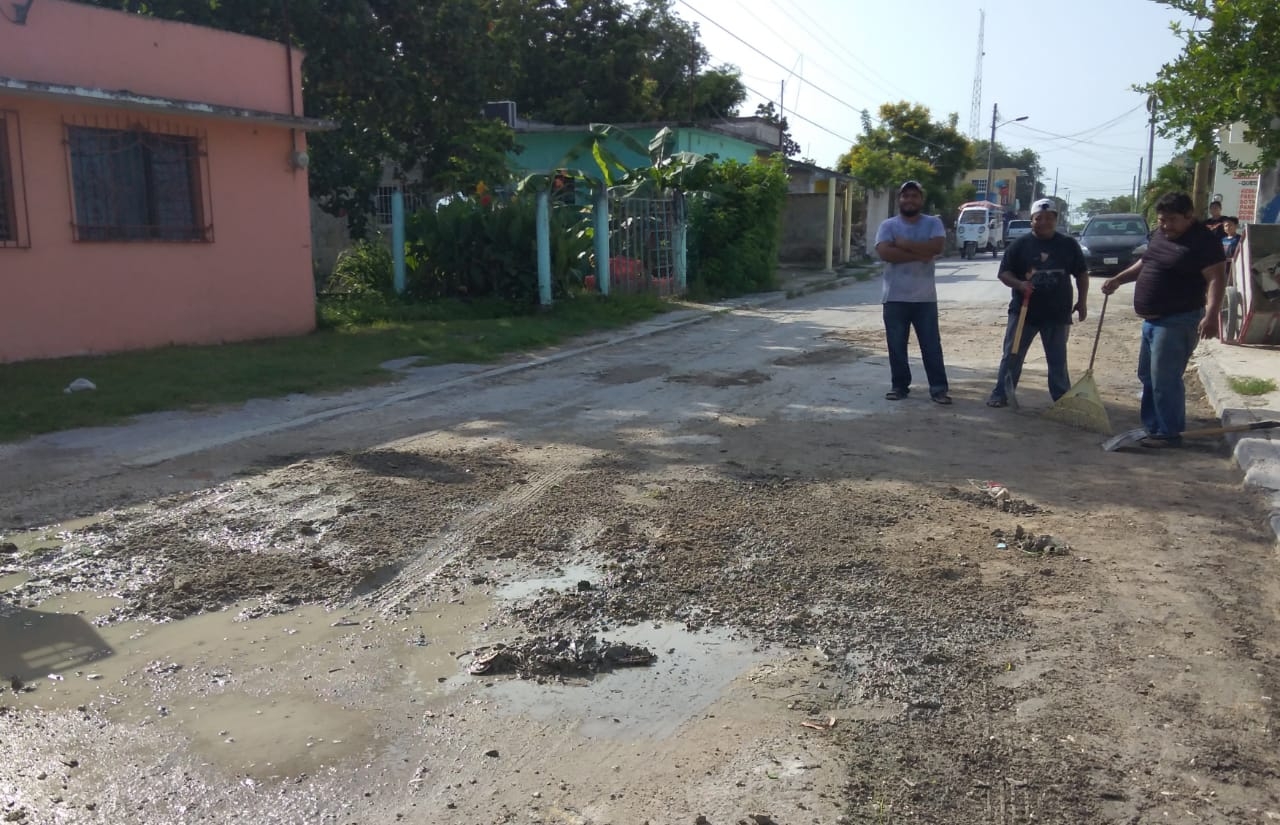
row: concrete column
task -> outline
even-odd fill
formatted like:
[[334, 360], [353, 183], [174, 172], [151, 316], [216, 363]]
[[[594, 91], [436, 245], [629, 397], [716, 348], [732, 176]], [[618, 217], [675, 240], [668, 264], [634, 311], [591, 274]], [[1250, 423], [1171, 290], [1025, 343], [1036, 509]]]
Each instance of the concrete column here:
[[552, 303], [550, 229], [549, 225], [550, 207], [549, 192], [539, 191], [536, 198], [536, 236], [539, 300], [542, 307], [550, 307]]
[[851, 184], [846, 184], [844, 195], [844, 230], [843, 234], [844, 240], [841, 259], [842, 263], [847, 264], [851, 261], [853, 218], [853, 189]]
[[593, 211], [594, 245], [595, 252], [597, 285], [602, 295], [608, 295], [610, 291], [609, 240], [609, 220], [607, 187], [602, 183], [596, 188]]
[[405, 259], [405, 221], [403, 192], [398, 188], [391, 193], [393, 275], [393, 286], [396, 294], [403, 294], [406, 286]]
[[824, 254], [825, 267], [823, 271], [829, 273], [834, 272], [833, 265], [833, 252], [835, 243], [834, 232], [836, 205], [836, 179], [828, 179], [827, 198], [827, 216], [825, 234], [826, 240]]

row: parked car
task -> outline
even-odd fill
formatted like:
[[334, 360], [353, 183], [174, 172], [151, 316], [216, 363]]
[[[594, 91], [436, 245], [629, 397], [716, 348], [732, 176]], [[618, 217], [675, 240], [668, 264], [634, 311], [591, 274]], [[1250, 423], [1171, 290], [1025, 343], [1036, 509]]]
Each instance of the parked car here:
[[1078, 237], [1090, 275], [1110, 277], [1125, 269], [1146, 251], [1150, 230], [1144, 217], [1139, 214], [1100, 214], [1091, 216]]
[[1018, 238], [1031, 233], [1031, 221], [1024, 219], [1015, 219], [1009, 221], [1006, 229], [1006, 245], [1011, 243]]

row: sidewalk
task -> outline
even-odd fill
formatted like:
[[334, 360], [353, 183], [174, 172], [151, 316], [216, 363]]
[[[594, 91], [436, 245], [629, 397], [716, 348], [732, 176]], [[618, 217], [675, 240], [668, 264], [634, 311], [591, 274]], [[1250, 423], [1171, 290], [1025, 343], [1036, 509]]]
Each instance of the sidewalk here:
[[[1200, 344], [1193, 361], [1209, 400], [1225, 427], [1246, 425], [1265, 420], [1280, 420], [1280, 390], [1257, 396], [1242, 396], [1232, 389], [1230, 379], [1254, 378], [1271, 380], [1280, 386], [1280, 347], [1229, 345], [1213, 340]], [[1273, 532], [1280, 540], [1280, 440], [1273, 439], [1271, 430], [1227, 435], [1235, 460], [1243, 472], [1245, 484], [1260, 489], [1268, 496], [1270, 504], [1269, 520]]]

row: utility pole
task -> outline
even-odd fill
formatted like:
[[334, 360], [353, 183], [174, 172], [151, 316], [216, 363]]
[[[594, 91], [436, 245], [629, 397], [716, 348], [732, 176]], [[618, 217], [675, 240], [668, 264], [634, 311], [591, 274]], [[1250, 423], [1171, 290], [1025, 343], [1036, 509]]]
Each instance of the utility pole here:
[[1057, 197], [1058, 185], [1059, 168], [1055, 168], [1053, 195], [1055, 198]]
[[1147, 187], [1150, 188], [1152, 180], [1153, 168], [1153, 158], [1156, 114], [1158, 105], [1154, 95], [1148, 97], [1147, 107], [1150, 114], [1149, 142], [1147, 160]]
[[1138, 198], [1143, 192], [1142, 184], [1143, 166], [1144, 158], [1140, 157], [1137, 180], [1137, 187], [1135, 192], [1134, 211], [1138, 211]]
[[780, 94], [778, 114], [778, 151], [785, 158], [785, 131], [783, 126], [785, 99], [785, 78], [780, 82]]
[[998, 103], [993, 105], [993, 110], [989, 146], [987, 170], [984, 199], [990, 203], [992, 200], [991, 195], [995, 138], [998, 115]]

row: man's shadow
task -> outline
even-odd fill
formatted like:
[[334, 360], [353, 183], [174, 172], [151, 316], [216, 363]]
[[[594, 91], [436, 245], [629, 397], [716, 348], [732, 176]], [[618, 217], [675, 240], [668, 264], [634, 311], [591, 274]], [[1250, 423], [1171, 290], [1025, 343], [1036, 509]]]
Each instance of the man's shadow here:
[[0, 675], [2, 687], [15, 679], [24, 684], [57, 673], [72, 671], [114, 654], [114, 650], [105, 642], [92, 625], [81, 616], [38, 611], [15, 606], [0, 600]]

